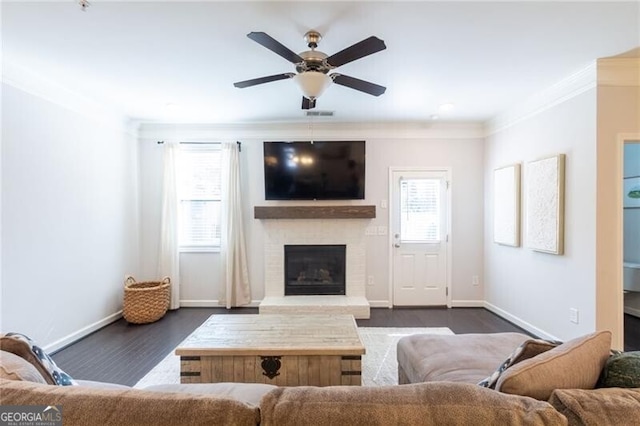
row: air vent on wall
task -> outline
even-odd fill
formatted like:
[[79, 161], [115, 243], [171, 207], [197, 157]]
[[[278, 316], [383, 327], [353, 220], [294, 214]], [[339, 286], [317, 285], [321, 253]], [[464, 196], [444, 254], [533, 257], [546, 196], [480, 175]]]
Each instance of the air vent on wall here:
[[334, 111], [330, 111], [310, 110], [305, 110], [305, 116], [310, 117], [318, 117], [316, 116], [325, 117], [330, 117], [334, 116]]

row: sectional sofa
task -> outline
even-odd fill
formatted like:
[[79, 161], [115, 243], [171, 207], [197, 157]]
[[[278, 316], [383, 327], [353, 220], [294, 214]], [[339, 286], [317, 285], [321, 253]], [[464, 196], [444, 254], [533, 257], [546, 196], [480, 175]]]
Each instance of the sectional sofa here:
[[[64, 425], [100, 424], [105, 425], [296, 425], [533, 425], [615, 425], [636, 424], [640, 418], [640, 389], [616, 387], [593, 389], [600, 373], [592, 374], [591, 369], [604, 369], [610, 357], [610, 333], [604, 332], [586, 336], [580, 340], [533, 350], [526, 335], [479, 335], [439, 336], [448, 338], [431, 340], [434, 336], [420, 335], [401, 341], [398, 347], [399, 366], [402, 370], [401, 385], [382, 387], [335, 386], [331, 387], [280, 387], [264, 384], [221, 383], [213, 384], [161, 385], [138, 389], [113, 384], [79, 381], [61, 387], [54, 383], [65, 378], [49, 372], [44, 364], [21, 346], [0, 338], [0, 406], [36, 405], [61, 407]], [[494, 355], [488, 355], [480, 349], [482, 337], [493, 343], [483, 345]], [[469, 358], [486, 361], [486, 367], [472, 366]], [[537, 351], [535, 355], [514, 362], [509, 353], [523, 357]], [[483, 386], [466, 381], [481, 378], [487, 379]], [[505, 361], [491, 364], [490, 358], [504, 357], [508, 348]], [[563, 374], [550, 373], [554, 370], [566, 369]], [[582, 373], [575, 375], [573, 370], [582, 369]]]

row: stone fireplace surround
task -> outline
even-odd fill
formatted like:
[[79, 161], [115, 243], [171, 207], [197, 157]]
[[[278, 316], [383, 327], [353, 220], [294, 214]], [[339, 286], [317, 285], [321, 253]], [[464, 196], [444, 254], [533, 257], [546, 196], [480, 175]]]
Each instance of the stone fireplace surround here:
[[[264, 232], [265, 297], [259, 306], [259, 314], [276, 313], [305, 313], [350, 314], [359, 319], [370, 318], [370, 307], [366, 297], [366, 256], [365, 231], [370, 219], [269, 219], [262, 221]], [[346, 296], [284, 296], [284, 248], [286, 244], [346, 245]]]

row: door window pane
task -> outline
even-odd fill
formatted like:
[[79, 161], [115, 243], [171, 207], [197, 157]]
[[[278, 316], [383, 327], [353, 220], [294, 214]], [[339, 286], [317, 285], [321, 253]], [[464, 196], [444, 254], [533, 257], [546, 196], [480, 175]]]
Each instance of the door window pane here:
[[441, 240], [440, 229], [441, 218], [440, 215], [440, 205], [441, 201], [440, 196], [440, 179], [401, 179], [400, 184], [400, 240], [403, 242], [433, 242]]

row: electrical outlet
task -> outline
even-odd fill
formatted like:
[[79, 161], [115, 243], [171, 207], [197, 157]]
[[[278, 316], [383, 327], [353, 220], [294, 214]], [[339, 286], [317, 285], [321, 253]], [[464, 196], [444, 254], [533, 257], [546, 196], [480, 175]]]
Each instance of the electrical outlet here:
[[373, 286], [374, 284], [374, 276], [370, 275], [369, 277], [368, 275], [368, 279], [367, 282], [369, 286]]
[[574, 308], [570, 308], [569, 310], [570, 312], [569, 316], [569, 320], [574, 323], [577, 324], [579, 323], [579, 313], [578, 309]]
[[380, 208], [383, 209], [387, 209], [387, 201], [388, 200], [384, 199], [380, 201]]
[[365, 235], [369, 236], [373, 235], [377, 235], [377, 227], [375, 226], [368, 226], [365, 231]]
[[385, 226], [378, 226], [378, 235], [387, 235], [387, 227]]
[[478, 275], [474, 275], [473, 277], [472, 275], [472, 285], [475, 286], [479, 286], [479, 277]]

